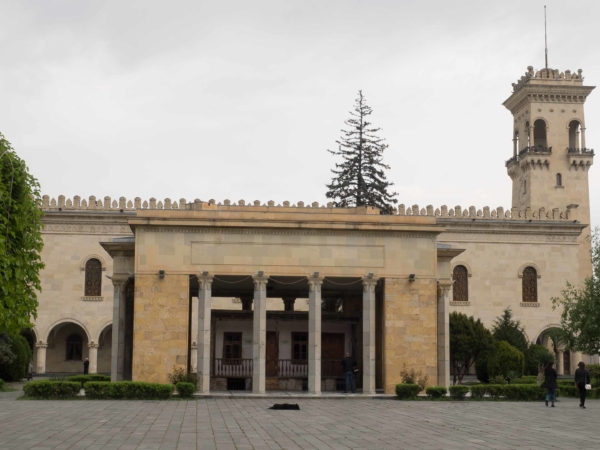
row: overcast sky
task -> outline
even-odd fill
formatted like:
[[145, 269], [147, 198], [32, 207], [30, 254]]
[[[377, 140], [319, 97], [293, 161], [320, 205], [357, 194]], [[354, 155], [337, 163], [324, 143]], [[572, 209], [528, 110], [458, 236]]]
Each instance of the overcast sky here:
[[[147, 198], [239, 200], [326, 202], [325, 191], [336, 158], [325, 151], [333, 148], [360, 88], [374, 112], [371, 118], [389, 145], [385, 158], [401, 204], [511, 207], [511, 182], [504, 161], [512, 156], [512, 116], [501, 104], [511, 93], [511, 86], [529, 66], [544, 67], [543, 5], [548, 4], [549, 65], [562, 71], [582, 69], [588, 85], [600, 84], [599, 1], [588, 1], [340, 1], [131, 1], [5, 0], [0, 3], [0, 130], [26, 161], [47, 195]], [[600, 92], [594, 92], [586, 103], [587, 145], [600, 149]], [[595, 166], [590, 171], [592, 224], [600, 224], [600, 168]]]

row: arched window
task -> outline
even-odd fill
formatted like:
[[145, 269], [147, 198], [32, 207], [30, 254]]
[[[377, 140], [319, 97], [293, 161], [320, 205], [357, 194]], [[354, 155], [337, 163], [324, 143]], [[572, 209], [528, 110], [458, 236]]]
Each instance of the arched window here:
[[526, 180], [523, 180], [523, 193], [524, 195], [527, 191], [527, 185]]
[[576, 149], [581, 148], [580, 141], [580, 122], [574, 120], [569, 123], [569, 148]]
[[556, 176], [556, 185], [558, 186], [562, 186], [562, 175], [559, 173], [557, 173]]
[[546, 123], [543, 119], [539, 119], [534, 122], [534, 146], [538, 150], [546, 150], [547, 146], [546, 127]]
[[523, 271], [522, 280], [522, 302], [526, 303], [529, 302], [538, 302], [537, 284], [537, 280], [538, 276], [536, 269], [528, 265]]
[[87, 298], [87, 296], [101, 296], [102, 268], [102, 264], [98, 259], [92, 258], [87, 261], [85, 267], [85, 290], [84, 294]]
[[523, 147], [529, 147], [531, 146], [530, 139], [530, 123], [528, 120], [525, 124], [525, 129], [524, 144], [527, 144]]
[[519, 147], [519, 134], [518, 130], [515, 130], [514, 134], [513, 145], [513, 156], [516, 156], [521, 149]]
[[452, 286], [453, 292], [453, 301], [458, 302], [465, 302], [469, 301], [468, 292], [468, 271], [466, 267], [462, 265], [457, 265], [453, 270], [453, 278], [454, 282]]
[[67, 338], [66, 345], [66, 360], [82, 360], [82, 352], [83, 344], [81, 336], [77, 334], [72, 334]]

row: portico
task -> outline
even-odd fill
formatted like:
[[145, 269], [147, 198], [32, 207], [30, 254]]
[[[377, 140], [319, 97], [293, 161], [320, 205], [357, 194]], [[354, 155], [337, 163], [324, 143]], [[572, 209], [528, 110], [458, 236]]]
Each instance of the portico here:
[[[449, 283], [450, 272], [438, 273], [437, 235], [445, 229], [431, 216], [382, 216], [374, 207], [346, 208], [291, 206], [229, 204], [221, 205], [197, 201], [177, 210], [139, 210], [128, 221], [135, 235], [127, 254], [123, 240], [101, 244], [115, 260], [113, 280], [134, 280], [131, 317], [126, 313], [127, 301], [115, 305], [115, 316], [123, 319], [113, 322], [113, 347], [124, 346], [128, 320], [132, 328], [131, 379], [164, 383], [175, 366], [197, 372], [199, 393], [226, 388], [231, 382], [259, 394], [271, 389], [304, 389], [315, 395], [340, 385], [342, 355], [348, 350], [359, 363], [358, 384], [364, 394], [374, 394], [378, 388], [392, 393], [403, 365], [423, 371], [433, 380], [439, 379], [440, 354], [447, 346], [447, 308], [439, 310], [438, 283]], [[242, 299], [239, 311], [212, 309], [213, 298], [232, 297]], [[267, 311], [267, 299], [279, 299], [285, 306], [282, 311]], [[308, 311], [295, 311], [293, 305], [307, 301]], [[192, 337], [192, 323], [197, 321], [198, 334]], [[447, 300], [447, 288], [439, 291]], [[127, 367], [121, 369], [126, 379]], [[196, 318], [191, 312], [197, 306]]]

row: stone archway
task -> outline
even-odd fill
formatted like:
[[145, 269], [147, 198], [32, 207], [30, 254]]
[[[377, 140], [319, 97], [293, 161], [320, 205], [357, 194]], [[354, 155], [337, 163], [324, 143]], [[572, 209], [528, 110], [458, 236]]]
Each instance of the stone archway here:
[[111, 369], [112, 338], [112, 323], [105, 326], [100, 333], [98, 337], [97, 364], [97, 373], [110, 375]]
[[50, 374], [55, 373], [74, 374], [79, 373], [83, 373], [83, 362], [89, 355], [89, 342], [87, 330], [81, 325], [74, 322], [66, 321], [58, 324], [53, 327], [48, 334], [47, 343], [45, 372]]

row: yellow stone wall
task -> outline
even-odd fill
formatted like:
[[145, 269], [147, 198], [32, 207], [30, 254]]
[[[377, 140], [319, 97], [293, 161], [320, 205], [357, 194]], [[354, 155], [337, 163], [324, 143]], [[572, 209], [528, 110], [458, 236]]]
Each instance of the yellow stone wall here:
[[189, 280], [188, 275], [166, 275], [162, 280], [156, 274], [151, 275], [137, 275], [135, 282], [133, 353], [133, 362], [132, 377], [133, 381], [140, 381], [164, 383], [168, 383], [168, 374], [173, 372], [173, 366], [185, 368], [187, 363], [189, 296]]
[[410, 369], [420, 370], [429, 376], [429, 384], [435, 384], [437, 380], [437, 287], [435, 278], [424, 278], [411, 282], [404, 278], [385, 278], [384, 283], [384, 313], [383, 340], [384, 352], [383, 356], [384, 364], [384, 388], [386, 394], [393, 394], [395, 385], [401, 382], [400, 373], [404, 366]]

